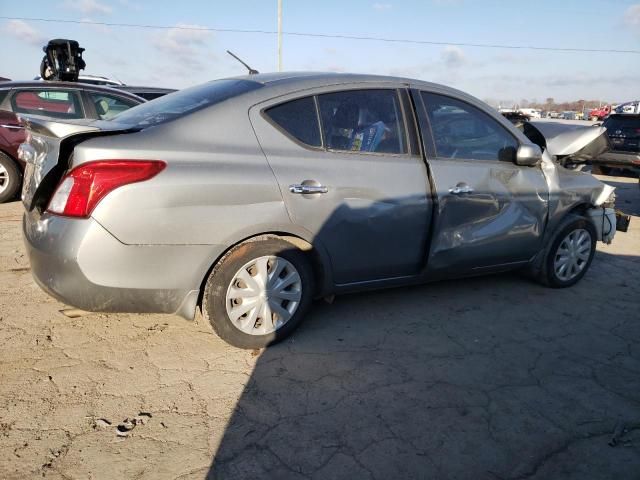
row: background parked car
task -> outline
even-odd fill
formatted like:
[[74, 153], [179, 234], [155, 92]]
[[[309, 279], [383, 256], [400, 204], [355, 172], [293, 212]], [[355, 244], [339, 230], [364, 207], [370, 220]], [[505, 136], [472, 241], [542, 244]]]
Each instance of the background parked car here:
[[21, 186], [24, 164], [17, 159], [17, 147], [25, 140], [25, 133], [16, 115], [44, 117], [63, 119], [109, 119], [119, 113], [144, 102], [144, 99], [128, 92], [95, 85], [65, 82], [28, 81], [30, 82], [0, 82], [0, 111], [4, 111], [0, 117], [0, 203], [14, 199]]
[[640, 114], [612, 114], [603, 122], [602, 126], [606, 128], [611, 150], [591, 161], [595, 172], [599, 171], [606, 174], [613, 168], [623, 169], [640, 175]]

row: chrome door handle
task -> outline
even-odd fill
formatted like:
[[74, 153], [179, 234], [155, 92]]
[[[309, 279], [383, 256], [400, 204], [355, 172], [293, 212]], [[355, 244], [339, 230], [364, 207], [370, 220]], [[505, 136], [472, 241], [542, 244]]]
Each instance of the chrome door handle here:
[[9, 129], [13, 129], [17, 130], [20, 129], [24, 129], [24, 126], [18, 125], [4, 124], [0, 124], [0, 127]]
[[326, 186], [318, 185], [293, 184], [292, 184], [289, 188], [290, 193], [297, 194], [323, 194], [328, 192], [328, 188]]
[[449, 189], [449, 193], [456, 195], [468, 193], [473, 193], [474, 189], [468, 185], [464, 184], [459, 184], [454, 187]]

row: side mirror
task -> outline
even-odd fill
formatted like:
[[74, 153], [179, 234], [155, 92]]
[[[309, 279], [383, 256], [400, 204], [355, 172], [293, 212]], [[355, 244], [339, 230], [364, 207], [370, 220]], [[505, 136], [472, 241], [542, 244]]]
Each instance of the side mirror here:
[[542, 152], [539, 146], [531, 144], [526, 144], [524, 145], [520, 145], [518, 149], [516, 154], [515, 163], [520, 166], [536, 166], [541, 162], [542, 158]]

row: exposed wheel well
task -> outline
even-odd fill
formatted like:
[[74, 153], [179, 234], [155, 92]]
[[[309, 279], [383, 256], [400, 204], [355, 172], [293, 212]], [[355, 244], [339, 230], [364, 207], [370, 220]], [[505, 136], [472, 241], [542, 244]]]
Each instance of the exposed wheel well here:
[[326, 273], [323, 261], [316, 249], [309, 242], [302, 238], [285, 232], [268, 232], [257, 234], [243, 239], [230, 246], [221, 254], [220, 254], [210, 266], [201, 282], [199, 292], [197, 305], [201, 307], [205, 286], [209, 277], [215, 266], [233, 250], [244, 244], [271, 238], [275, 238], [287, 241], [307, 255], [311, 264], [315, 277], [317, 294], [322, 291], [322, 287], [326, 278]]

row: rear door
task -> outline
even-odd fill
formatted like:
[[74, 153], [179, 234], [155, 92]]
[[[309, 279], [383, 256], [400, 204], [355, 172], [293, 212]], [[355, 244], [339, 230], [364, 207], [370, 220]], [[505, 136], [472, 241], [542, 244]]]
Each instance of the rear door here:
[[407, 109], [407, 94], [393, 88], [373, 88], [367, 87], [336, 91], [290, 95], [255, 106], [250, 113], [256, 134], [279, 183], [291, 220], [313, 238], [316, 247], [325, 249], [330, 256], [335, 284], [346, 284], [413, 275], [420, 271], [424, 263], [431, 208], [426, 167], [416, 146], [413, 115]]
[[419, 115], [422, 134], [428, 156], [428, 162], [436, 191], [437, 209], [428, 266], [431, 273], [440, 272], [447, 276], [455, 276], [527, 261], [535, 255], [541, 246], [542, 235], [546, 219], [549, 192], [541, 167], [526, 167], [515, 165], [514, 160], [519, 141], [507, 128], [480, 107], [454, 97], [426, 91], [412, 91]]

